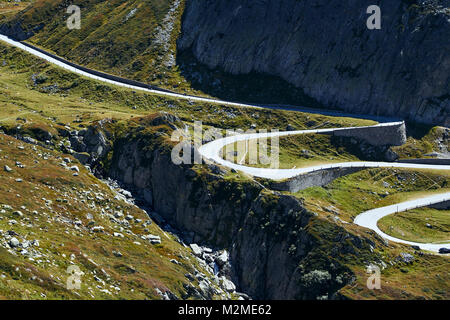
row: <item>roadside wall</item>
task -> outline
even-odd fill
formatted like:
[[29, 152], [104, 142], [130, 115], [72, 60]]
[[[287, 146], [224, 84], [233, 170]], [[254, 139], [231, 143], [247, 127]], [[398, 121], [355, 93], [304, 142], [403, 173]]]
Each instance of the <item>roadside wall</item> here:
[[318, 186], [322, 186], [326, 185], [336, 179], [340, 177], [360, 171], [365, 169], [365, 167], [354, 167], [350, 168], [335, 168], [320, 170], [305, 174], [302, 174], [288, 180], [281, 182], [273, 182], [270, 187], [275, 190], [282, 191], [286, 191], [294, 193], [311, 187]]
[[450, 209], [450, 201], [448, 201], [439, 203], [429, 206], [429, 207], [440, 210], [446, 210]]
[[400, 146], [406, 143], [406, 127], [404, 122], [400, 122], [393, 125], [389, 124], [383, 124], [378, 126], [372, 127], [360, 127], [341, 129], [336, 130], [327, 134], [339, 137], [346, 137], [358, 139], [362, 140], [368, 143], [373, 146]]
[[424, 164], [437, 165], [450, 165], [450, 159], [408, 159], [404, 160], [400, 160], [396, 162], [403, 163]]

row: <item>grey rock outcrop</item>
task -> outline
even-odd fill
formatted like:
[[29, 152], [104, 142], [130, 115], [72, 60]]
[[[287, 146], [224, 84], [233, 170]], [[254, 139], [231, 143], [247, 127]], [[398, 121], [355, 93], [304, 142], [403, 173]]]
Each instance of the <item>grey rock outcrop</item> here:
[[0, 34], [2, 34], [15, 39], [19, 41], [22, 41], [27, 39], [31, 37], [34, 33], [30, 31], [25, 31], [22, 27], [21, 23], [19, 22], [13, 22], [15, 23], [8, 24], [4, 24], [0, 25]]
[[91, 161], [104, 158], [111, 150], [112, 146], [109, 140], [111, 138], [108, 131], [103, 128], [102, 123], [91, 126], [86, 129], [71, 132], [69, 137], [70, 145], [73, 150], [78, 151], [73, 155], [83, 164], [89, 163]]
[[[166, 228], [181, 230], [183, 241], [190, 243], [194, 256], [205, 260], [211, 270], [219, 270], [222, 286], [227, 291], [242, 291], [257, 299], [298, 299], [339, 298], [338, 290], [353, 280], [353, 272], [340, 262], [342, 255], [350, 259], [365, 259], [375, 245], [371, 239], [350, 234], [338, 223], [325, 221], [304, 207], [299, 199], [266, 190], [262, 185], [250, 179], [240, 180], [224, 179], [227, 169], [216, 166], [175, 165], [171, 158], [170, 129], [185, 126], [178, 118], [165, 114], [154, 118], [150, 117], [139, 120], [124, 133], [109, 133], [101, 123], [80, 132], [72, 132], [71, 136], [81, 137], [84, 145], [95, 146], [106, 138], [109, 146], [114, 150], [107, 174], [134, 193], [157, 223]], [[150, 236], [146, 239], [156, 245], [164, 239]], [[210, 296], [209, 285], [204, 282], [203, 295]], [[102, 228], [92, 227], [92, 232], [104, 232]], [[213, 252], [203, 245], [214, 246], [218, 251]], [[150, 126], [155, 126], [156, 130], [145, 130], [146, 123]], [[123, 217], [124, 213], [116, 212], [115, 218]]]
[[178, 42], [179, 50], [190, 50], [199, 61], [209, 67], [222, 69], [232, 74], [246, 74], [253, 71], [277, 76], [302, 89], [305, 93], [326, 106], [357, 113], [400, 117], [420, 123], [450, 126], [450, 0], [411, 1], [395, 0], [379, 2], [382, 14], [382, 30], [369, 30], [366, 25], [368, 6], [373, 5], [373, 1], [312, 0], [308, 1], [280, 0], [255, 1], [251, 0], [226, 0], [204, 1], [188, 0], [182, 27], [182, 35]]
[[[213, 174], [202, 176], [189, 167], [172, 164], [170, 153], [158, 149], [151, 151], [145, 152], [143, 146], [147, 141], [138, 140], [130, 141], [119, 140], [116, 144], [110, 174], [111, 178], [120, 181], [126, 185], [128, 189], [135, 190], [160, 215], [171, 224], [194, 233], [194, 237], [190, 240], [194, 242], [212, 242], [220, 246], [226, 246], [233, 235], [229, 230], [237, 230], [244, 213], [248, 211], [252, 201], [261, 189], [249, 184], [248, 189], [243, 192], [243, 199], [236, 198], [237, 203], [232, 201], [234, 196], [233, 189], [236, 185], [228, 185], [221, 181], [219, 177]], [[208, 184], [213, 184], [222, 189], [222, 193], [213, 194], [206, 192]], [[231, 197], [226, 202], [227, 197]]]

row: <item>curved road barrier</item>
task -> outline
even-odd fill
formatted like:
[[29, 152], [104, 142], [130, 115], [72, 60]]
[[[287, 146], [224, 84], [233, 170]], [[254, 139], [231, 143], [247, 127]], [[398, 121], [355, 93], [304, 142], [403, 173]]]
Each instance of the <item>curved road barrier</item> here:
[[405, 211], [421, 207], [428, 206], [450, 200], [450, 193], [446, 193], [418, 199], [371, 210], [362, 213], [355, 218], [354, 223], [360, 226], [368, 228], [375, 231], [378, 234], [384, 238], [392, 241], [419, 247], [422, 249], [437, 252], [439, 252], [439, 249], [444, 247], [449, 248], [450, 243], [435, 244], [431, 243], [420, 243], [403, 240], [388, 235], [384, 233], [379, 229], [377, 224], [379, 220], [386, 216], [399, 212]]
[[[224, 138], [213, 141], [204, 145], [199, 148], [199, 153], [204, 157], [226, 167], [249, 174], [253, 176], [275, 180], [281, 180], [293, 178], [300, 175], [316, 171], [334, 168], [390, 168], [423, 169], [450, 170], [450, 165], [437, 165], [408, 163], [370, 162], [361, 161], [357, 162], [347, 162], [331, 164], [294, 169], [273, 169], [250, 167], [228, 161], [221, 156], [221, 150], [226, 146], [236, 142], [256, 139], [306, 134], [327, 133], [335, 131], [351, 129], [349, 128], [336, 128], [332, 129], [305, 130], [295, 131], [243, 134]], [[372, 210], [363, 213], [357, 216], [354, 223], [373, 230], [382, 237], [397, 242], [417, 246], [423, 249], [431, 251], [438, 252], [440, 248], [449, 247], [450, 243], [441, 244], [421, 243], [411, 242], [389, 236], [382, 232], [377, 226], [378, 220], [387, 215], [419, 207], [422, 207], [450, 200], [450, 193], [446, 193], [438, 195]], [[398, 122], [380, 124], [369, 127], [392, 126], [398, 126]]]
[[[209, 98], [180, 94], [139, 82], [122, 78], [77, 65], [34, 46], [13, 40], [4, 35], [0, 35], [0, 40], [69, 71], [92, 79], [118, 86], [135, 90], [139, 90], [163, 96], [179, 99], [220, 104], [239, 107], [278, 109], [320, 114], [330, 116], [361, 118], [373, 120], [380, 122], [387, 122], [369, 127], [396, 126], [403, 122], [391, 122], [392, 118], [363, 115], [358, 115], [336, 111], [289, 106], [273, 105], [261, 105], [232, 102]], [[398, 168], [427, 169], [450, 170], [450, 165], [440, 165], [405, 163], [367, 162], [348, 162], [294, 169], [270, 169], [249, 167], [224, 160], [220, 155], [220, 151], [227, 145], [235, 142], [255, 139], [294, 135], [318, 133], [330, 133], [342, 130], [348, 130], [353, 128], [335, 128], [331, 129], [305, 130], [280, 132], [245, 134], [228, 137], [213, 141], [200, 147], [199, 151], [202, 156], [229, 168], [241, 171], [254, 176], [277, 180], [289, 179], [302, 174], [332, 168], [364, 167], [371, 168]], [[441, 248], [450, 244], [435, 244], [411, 242], [389, 236], [383, 233], [377, 226], [377, 221], [387, 215], [397, 212], [450, 200], [450, 193], [433, 196], [402, 203], [365, 212], [356, 217], [354, 223], [373, 230], [378, 234], [386, 239], [401, 243], [418, 246], [424, 249], [437, 252]], [[365, 127], [357, 127], [360, 129]]]
[[[308, 173], [320, 170], [335, 168], [347, 168], [351, 167], [364, 168], [390, 168], [425, 169], [450, 170], [450, 165], [438, 165], [389, 162], [372, 162], [366, 161], [348, 162], [319, 165], [304, 168], [288, 169], [273, 169], [250, 167], [228, 161], [222, 158], [220, 154], [221, 150], [226, 146], [236, 142], [256, 139], [297, 135], [306, 134], [329, 133], [335, 131], [353, 129], [351, 128], [332, 128], [330, 129], [302, 130], [296, 131], [275, 132], [243, 134], [224, 138], [213, 141], [204, 145], [199, 148], [199, 153], [204, 157], [224, 166], [235, 170], [244, 172], [253, 176], [258, 177], [276, 180], [282, 180], [292, 178], [302, 174]], [[397, 126], [400, 122], [393, 122], [364, 127], [358, 127], [359, 129], [364, 128], [387, 126]]]

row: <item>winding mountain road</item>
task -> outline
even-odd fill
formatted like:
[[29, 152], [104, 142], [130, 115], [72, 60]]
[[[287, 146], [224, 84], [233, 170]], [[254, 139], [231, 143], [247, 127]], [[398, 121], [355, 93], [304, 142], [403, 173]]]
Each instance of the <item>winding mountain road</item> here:
[[235, 102], [225, 101], [218, 99], [209, 98], [183, 94], [173, 92], [160, 88], [135, 81], [131, 81], [136, 84], [134, 85], [125, 82], [131, 82], [127, 79], [114, 76], [115, 80], [96, 75], [100, 73], [107, 77], [108, 74], [79, 66], [64, 59], [56, 56], [41, 49], [35, 48], [28, 44], [14, 40], [4, 35], [0, 34], [0, 40], [13, 46], [21, 49], [35, 56], [69, 71], [95, 80], [108, 83], [117, 86], [146, 92], [170, 98], [225, 105], [229, 106], [240, 107], [294, 111], [309, 113], [319, 114], [327, 116], [348, 117], [373, 120], [380, 122], [388, 122], [400, 119], [388, 117], [369, 115], [362, 115], [349, 113], [333, 110], [318, 109], [298, 106], [274, 105], [250, 104]]
[[[327, 133], [335, 131], [352, 129], [350, 128], [336, 128], [332, 129], [326, 129], [260, 133], [254, 133], [237, 135], [224, 138], [213, 141], [204, 145], [199, 148], [199, 153], [204, 157], [226, 167], [249, 174], [256, 177], [266, 178], [274, 180], [280, 180], [292, 178], [299, 175], [321, 170], [333, 168], [357, 167], [378, 168], [430, 169], [445, 170], [450, 170], [450, 166], [446, 165], [415, 164], [407, 163], [369, 162], [362, 161], [356, 162], [347, 162], [293, 169], [273, 169], [250, 167], [228, 161], [221, 156], [221, 150], [226, 146], [237, 142], [263, 138], [280, 137], [285, 136], [306, 134]], [[437, 244], [429, 243], [420, 243], [402, 240], [388, 235], [382, 232], [377, 225], [378, 221], [385, 216], [415, 208], [428, 206], [434, 204], [450, 200], [450, 193], [446, 193], [435, 195], [372, 210], [362, 213], [355, 218], [354, 223], [361, 226], [373, 230], [382, 237], [392, 241], [420, 247], [425, 250], [439, 252], [440, 248], [449, 247], [450, 243]], [[376, 125], [371, 127], [390, 126], [395, 126], [399, 124], [397, 121], [392, 123], [385, 123]]]
[[377, 222], [386, 216], [400, 212], [448, 201], [450, 200], [450, 193], [444, 193], [417, 199], [389, 206], [379, 208], [367, 211], [357, 216], [354, 221], [355, 224], [371, 229], [384, 238], [392, 241], [419, 247], [422, 249], [431, 251], [438, 252], [440, 248], [448, 247], [450, 243], [439, 244], [427, 243], [420, 243], [408, 241], [390, 236], [381, 231], [378, 227]]
[[[221, 150], [227, 145], [242, 141], [265, 138], [289, 136], [293, 135], [312, 134], [337, 132], [335, 131], [354, 129], [353, 128], [334, 128], [307, 130], [291, 131], [243, 134], [227, 137], [210, 142], [200, 147], [199, 152], [202, 156], [226, 167], [247, 173], [253, 176], [275, 180], [280, 180], [292, 178], [298, 175], [331, 168], [357, 167], [378, 168], [394, 168], [417, 169], [427, 169], [450, 170], [450, 165], [440, 165], [420, 164], [389, 162], [370, 162], [366, 161], [348, 162], [320, 165], [303, 168], [289, 169], [273, 169], [250, 167], [225, 160], [220, 154]], [[363, 128], [389, 126], [395, 126], [402, 122], [394, 122], [378, 124], [373, 126], [359, 127], [357, 128]]]
[[[336, 128], [332, 129], [324, 129], [278, 132], [245, 134], [228, 137], [209, 142], [198, 149], [202, 156], [226, 167], [244, 172], [253, 176], [279, 180], [291, 178], [301, 174], [331, 168], [358, 167], [377, 168], [395, 168], [428, 169], [450, 170], [450, 166], [442, 165], [432, 165], [404, 163], [370, 162], [348, 162], [294, 169], [271, 169], [250, 167], [230, 162], [220, 156], [221, 150], [227, 145], [240, 141], [281, 136], [321, 133], [327, 133], [351, 128]], [[52, 54], [31, 47], [0, 34], [0, 40], [69, 71], [86, 77], [118, 86], [147, 92], [172, 98], [203, 102], [216, 103], [229, 106], [261, 108], [280, 109], [312, 113], [333, 116], [355, 117], [375, 120], [382, 123], [375, 126], [385, 126], [398, 125], [398, 122], [389, 122], [393, 119], [381, 117], [349, 114], [337, 111], [324, 110], [290, 106], [286, 107], [269, 105], [265, 106], [223, 101], [221, 100], [180, 94], [157, 88], [148, 88], [143, 85], [134, 85], [127, 83], [126, 79], [121, 80], [114, 76], [115, 80], [99, 75], [94, 70], [90, 71], [59, 58], [55, 58]], [[449, 247], [450, 243], [440, 244], [411, 242], [389, 236], [382, 232], [377, 225], [378, 220], [393, 213], [450, 200], [450, 193], [445, 193], [372, 210], [362, 213], [355, 218], [354, 223], [373, 230], [382, 237], [395, 242], [418, 246], [423, 249], [438, 252], [441, 247]]]

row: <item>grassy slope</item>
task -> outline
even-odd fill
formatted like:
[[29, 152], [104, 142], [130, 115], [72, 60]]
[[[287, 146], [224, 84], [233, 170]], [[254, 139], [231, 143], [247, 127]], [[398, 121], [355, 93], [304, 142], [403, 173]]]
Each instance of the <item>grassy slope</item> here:
[[[258, 129], [268, 129], [285, 127], [289, 124], [298, 129], [304, 129], [325, 122], [337, 127], [368, 124], [373, 122], [349, 118], [336, 118], [296, 112], [250, 108], [227, 107], [208, 103], [195, 103], [187, 101], [178, 101], [144, 93], [118, 88], [69, 73], [11, 47], [0, 43], [0, 50], [4, 63], [0, 64], [0, 89], [3, 93], [0, 97], [4, 107], [0, 110], [0, 122], [4, 125], [15, 126], [17, 117], [24, 117], [43, 122], [65, 123], [75, 127], [86, 125], [95, 120], [106, 118], [127, 119], [137, 116], [145, 115], [160, 110], [168, 111], [177, 115], [186, 122], [203, 121], [204, 125], [225, 128], [250, 128], [251, 124], [256, 124]], [[40, 80], [35, 84], [32, 80], [33, 75]]]
[[[364, 160], [354, 153], [355, 151], [338, 144], [334, 141], [331, 136], [316, 134], [307, 134], [279, 138], [279, 160], [281, 169], [289, 169], [294, 167], [298, 168], [329, 163], [335, 163]], [[436, 140], [442, 137], [443, 127], [435, 127], [430, 129], [421, 137], [414, 138], [413, 136], [409, 136], [405, 145], [401, 146], [391, 147], [391, 149], [398, 154], [400, 159], [428, 158], [424, 155], [435, 151], [439, 151]], [[260, 162], [258, 164], [250, 163], [248, 153], [245, 159], [245, 164], [257, 167], [268, 167], [271, 165], [266, 165]], [[236, 164], [241, 160], [243, 156], [235, 155], [233, 158]], [[332, 127], [332, 125], [327, 123], [320, 125], [320, 128]], [[267, 143], [270, 157], [271, 143], [270, 139]], [[233, 150], [239, 150], [236, 142]], [[368, 120], [367, 125], [372, 124]], [[255, 141], [258, 145], [260, 141]], [[447, 140], [447, 147], [449, 142]]]
[[351, 222], [358, 214], [368, 210], [393, 204], [424, 196], [430, 195], [434, 193], [444, 193], [450, 191], [450, 173], [442, 171], [432, 170], [375, 169], [369, 169], [337, 179], [328, 185], [323, 187], [314, 187], [296, 193], [295, 196], [304, 199], [307, 205], [311, 210], [329, 215], [337, 213], [342, 220]]
[[[66, 26], [66, 21], [69, 16], [65, 11], [67, 6], [63, 0], [36, 0], [32, 5], [17, 16], [26, 30], [33, 30], [38, 25], [43, 24], [44, 28], [38, 32], [29, 41], [83, 65], [111, 72], [120, 75], [172, 88], [176, 86], [186, 86], [175, 68], [165, 66], [165, 62], [169, 59], [170, 54], [174, 54], [175, 48], [175, 41], [179, 31], [184, 2], [182, 0], [173, 15], [175, 23], [168, 31], [171, 43], [167, 46], [155, 40], [161, 35], [161, 28], [168, 26], [163, 21], [175, 1], [167, 0], [124, 0], [104, 1], [100, 0], [78, 1], [72, 3], [80, 6], [82, 14], [81, 30], [69, 30]], [[163, 79], [156, 76], [165, 75]]]
[[112, 1], [94, 0], [73, 2], [81, 7], [82, 13], [81, 30], [70, 30], [65, 26], [68, 16], [65, 12], [67, 5], [63, 0], [31, 0], [32, 5], [14, 17], [3, 17], [4, 21], [20, 22], [24, 29], [36, 33], [28, 41], [75, 62], [93, 68], [149, 83], [172, 90], [199, 95], [210, 95], [232, 100], [266, 103], [286, 103], [295, 105], [320, 106], [315, 100], [306, 96], [301, 89], [296, 88], [278, 77], [254, 73], [246, 75], [232, 76], [220, 70], [212, 70], [196, 61], [190, 52], [177, 52], [176, 42], [181, 32], [181, 22], [186, 0], [116, 0]]
[[[450, 210], [440, 210], [429, 208], [420, 208], [388, 216], [380, 220], [378, 224], [381, 230], [393, 236], [410, 241], [423, 242], [450, 242]], [[428, 223], [432, 228], [427, 227]]]
[[14, 2], [12, 2], [8, 0], [0, 0], [0, 24], [5, 21], [7, 21], [12, 18], [19, 12], [23, 10], [29, 5], [31, 1], [21, 1], [20, 3]]
[[[396, 203], [417, 197], [421, 197], [435, 193], [449, 192], [448, 184], [450, 180], [450, 175], [436, 171], [417, 171], [382, 169], [370, 169], [337, 179], [329, 185], [323, 188], [315, 187], [300, 192], [294, 195], [303, 200], [306, 207], [328, 221], [337, 223], [348, 230], [349, 234], [358, 234], [365, 236], [372, 233], [352, 224], [344, 224], [339, 221], [352, 221], [357, 214], [367, 210]], [[355, 282], [345, 287], [339, 291], [344, 296], [351, 299], [448, 299], [450, 290], [449, 258], [430, 254], [421, 255], [406, 246], [389, 243], [389, 248], [374, 248], [374, 253], [381, 255], [384, 265], [370, 257], [366, 257], [363, 264], [353, 261], [345, 262], [355, 275]], [[370, 274], [366, 273], [366, 266], [372, 263], [378, 265], [382, 269], [381, 276], [381, 290], [369, 290], [365, 284]], [[400, 254], [407, 252], [415, 257], [414, 263], [404, 263], [399, 259]], [[390, 183], [389, 187], [382, 182]], [[341, 220], [336, 220], [336, 215]]]
[[[423, 155], [436, 151], [440, 152], [439, 148], [436, 143], [437, 138], [442, 136], [443, 130], [446, 130], [442, 127], [435, 127], [433, 128], [417, 126], [416, 128], [412, 128], [409, 130], [411, 134], [408, 138], [406, 144], [402, 146], [395, 147], [391, 148], [399, 155], [400, 159], [417, 158], [424, 158], [427, 157]], [[450, 149], [450, 142], [448, 139], [445, 145], [448, 151]]]
[[[279, 151], [279, 168], [284, 169], [299, 168], [331, 163], [337, 163], [361, 160], [345, 148], [336, 146], [331, 141], [331, 136], [316, 134], [299, 135], [279, 138], [279, 147], [274, 149], [274, 151]], [[240, 162], [243, 158], [242, 152], [244, 152], [243, 143], [234, 143], [234, 149], [232, 145], [225, 146], [222, 151], [223, 155], [232, 154], [232, 158], [235, 163], [239, 163], [254, 167], [269, 168], [272, 164], [267, 164], [259, 159], [257, 164], [250, 162], [250, 155], [247, 153], [245, 157], [245, 162]], [[272, 144], [270, 138], [267, 141], [251, 140], [247, 143], [250, 145], [256, 144], [261, 153], [270, 157], [272, 150]], [[366, 121], [366, 125], [375, 124], [375, 122]], [[329, 127], [328, 125], [322, 128]]]
[[[7, 62], [6, 66], [1, 67], [0, 88], [3, 105], [8, 107], [0, 109], [1, 125], [15, 127], [18, 123], [25, 127], [24, 121], [16, 120], [17, 112], [23, 113], [30, 123], [39, 122], [47, 127], [56, 126], [58, 121], [62, 121], [75, 127], [87, 125], [94, 120], [109, 116], [119, 119], [128, 119], [132, 116], [144, 115], [159, 110], [166, 110], [177, 114], [182, 118], [189, 121], [196, 119], [203, 119], [207, 124], [232, 128], [241, 127], [245, 128], [254, 123], [263, 128], [269, 128], [283, 126], [290, 124], [299, 129], [314, 126], [318, 123], [329, 122], [334, 126], [358, 124], [360, 120], [348, 119], [340, 119], [289, 112], [223, 107], [206, 104], [191, 104], [187, 102], [177, 102], [145, 94], [137, 93], [108, 86], [67, 73], [22, 53], [13, 48], [1, 46], [2, 55]], [[417, 257], [417, 262], [406, 276], [397, 265], [387, 270], [385, 275], [389, 281], [388, 291], [367, 293], [369, 298], [382, 298], [403, 297], [400, 292], [404, 291], [413, 297], [422, 296], [429, 298], [446, 297], [447, 291], [441, 279], [448, 279], [448, 275], [441, 273], [448, 267], [448, 259], [441, 257]], [[361, 265], [352, 264], [351, 268], [358, 275], [357, 282], [341, 291], [347, 297], [362, 298], [366, 297], [364, 280], [366, 276], [361, 272]], [[31, 75], [37, 72], [46, 77], [45, 83], [33, 85]], [[394, 258], [398, 250], [408, 250], [391, 248], [383, 253], [388, 260]], [[419, 271], [433, 263], [437, 269], [425, 276]], [[403, 280], [417, 279], [417, 283], [413, 286], [405, 288]], [[363, 233], [359, 228], [349, 225], [349, 233]], [[340, 193], [350, 195], [349, 189], [344, 186]], [[46, 87], [58, 83], [58, 89], [50, 90]], [[7, 260], [6, 267], [17, 260]], [[369, 194], [369, 184], [363, 194]], [[313, 210], [320, 213], [321, 209], [316, 206]], [[318, 197], [313, 200], [322, 203], [322, 199]], [[312, 125], [309, 120], [315, 120], [316, 124]], [[349, 201], [348, 207], [349, 211], [352, 206]], [[440, 283], [436, 280], [441, 274]], [[415, 287], [422, 285], [420, 290]]]
[[331, 136], [314, 134], [312, 135], [306, 135], [285, 137], [280, 139], [280, 167], [284, 168], [300, 167], [325, 163], [356, 161], [360, 160], [355, 156], [342, 147], [338, 147], [332, 144], [331, 140]]
[[[52, 151], [28, 145], [8, 136], [0, 134], [0, 163], [2, 172], [0, 176], [0, 210], [3, 204], [11, 206], [0, 214], [0, 231], [14, 231], [21, 242], [25, 240], [39, 240], [39, 246], [32, 246], [27, 249], [8, 249], [3, 233], [0, 239], [0, 298], [15, 299], [92, 299], [158, 299], [156, 288], [164, 292], [169, 289], [178, 295], [183, 291], [182, 284], [188, 282], [184, 275], [193, 272], [192, 265], [196, 265], [195, 258], [171, 236], [166, 236], [160, 228], [154, 223], [146, 227], [142, 224], [149, 219], [145, 212], [120, 200], [114, 199], [114, 195], [109, 188], [90, 174], [79, 164], [80, 172], [79, 176], [73, 176], [74, 171], [61, 167], [62, 155]], [[79, 266], [84, 273], [81, 290], [71, 291], [66, 289], [65, 282], [68, 276], [66, 270], [72, 264]], [[130, 220], [130, 228], [111, 221], [108, 214], [120, 211], [142, 221]], [[162, 241], [162, 245], [153, 245], [139, 237], [148, 234], [160, 235]], [[93, 226], [104, 226], [104, 232], [96, 233], [91, 230]], [[4, 164], [14, 169], [9, 173], [3, 171]], [[171, 263], [169, 259], [176, 259], [183, 264], [179, 266]], [[20, 218], [12, 213], [19, 209], [24, 215]], [[20, 168], [15, 165], [16, 161], [21, 162], [26, 168]], [[123, 234], [124, 238], [114, 236], [114, 231]], [[114, 251], [122, 253], [123, 257], [114, 256]], [[82, 221], [79, 227], [73, 223], [77, 220]], [[72, 165], [77, 165], [76, 161], [71, 157]], [[24, 181], [17, 182], [18, 177]], [[111, 293], [101, 292], [105, 289]], [[32, 256], [25, 254], [27, 250]]]
[[[72, 1], [82, 8], [82, 30], [69, 30], [66, 26], [66, 5], [63, 0], [33, 0], [24, 3], [33, 3], [30, 7], [12, 17], [12, 11], [0, 16], [0, 21], [20, 21], [25, 30], [34, 30], [36, 33], [29, 41], [77, 63], [108, 72], [149, 83], [180, 92], [202, 95], [208, 94], [230, 100], [270, 103], [285, 103], [318, 107], [317, 103], [305, 96], [301, 91], [279, 79], [265, 75], [255, 74], [231, 76], [219, 70], [211, 70], [197, 63], [188, 52], [177, 52], [176, 42], [181, 30], [181, 20], [186, 0], [180, 0], [178, 6], [174, 6], [175, 0], [124, 0], [104, 1], [100, 0]], [[401, 158], [420, 157], [424, 154], [433, 150], [433, 141], [429, 139], [434, 135], [430, 127], [425, 129], [429, 134], [409, 138], [407, 145], [396, 149]], [[166, 42], [158, 41], [163, 33], [167, 35]], [[23, 3], [15, 8], [14, 13], [24, 8]], [[173, 66], [168, 66], [167, 61], [177, 61]], [[43, 25], [42, 29], [36, 32], [35, 27]], [[168, 14], [170, 8], [177, 9]]]
[[[370, 274], [366, 273], [366, 267], [356, 266], [351, 270], [355, 273], [356, 280], [353, 284], [345, 287], [339, 292], [347, 298], [369, 300], [377, 299], [398, 300], [406, 300], [410, 299], [419, 300], [429, 299], [438, 300], [448, 300], [450, 297], [450, 274], [448, 271], [450, 267], [450, 262], [448, 258], [432, 255], [425, 255], [421, 256], [411, 252], [415, 258], [414, 262], [410, 264], [396, 261], [395, 258], [391, 261], [393, 265], [381, 271], [381, 290], [368, 290], [366, 283]], [[389, 251], [392, 257], [397, 257], [406, 249], [390, 249]]]

